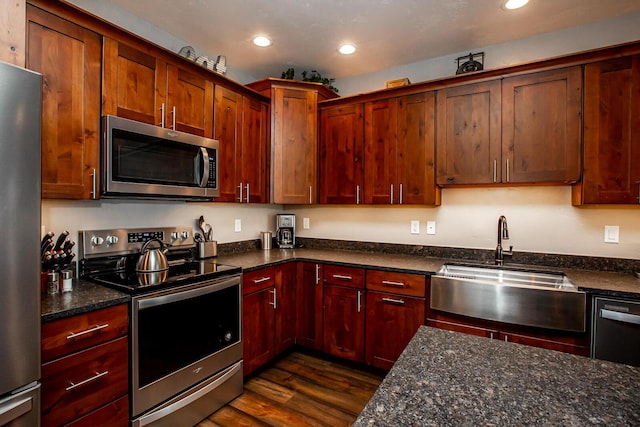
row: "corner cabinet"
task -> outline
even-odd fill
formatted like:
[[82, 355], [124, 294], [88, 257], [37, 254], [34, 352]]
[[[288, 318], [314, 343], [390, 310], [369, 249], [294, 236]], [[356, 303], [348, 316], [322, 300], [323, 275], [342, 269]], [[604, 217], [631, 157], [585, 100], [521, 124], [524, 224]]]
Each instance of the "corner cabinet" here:
[[266, 104], [219, 85], [215, 89], [214, 118], [214, 138], [220, 141], [219, 156], [220, 196], [215, 200], [223, 202], [256, 203], [267, 203], [269, 199], [268, 146], [268, 108]]
[[590, 204], [640, 204], [640, 102], [640, 55], [634, 55], [585, 65], [585, 91], [584, 150], [584, 170], [582, 183], [573, 187], [573, 205]]
[[323, 286], [322, 281], [323, 269], [323, 265], [319, 263], [301, 261], [297, 263], [297, 279], [298, 279], [296, 291], [297, 321], [297, 343], [304, 347], [320, 351], [323, 347]]
[[211, 138], [213, 134], [213, 108], [214, 84], [200, 73], [177, 63], [169, 63], [159, 58], [157, 54], [149, 49], [139, 48], [105, 37], [104, 44], [103, 97], [103, 114], [118, 116], [197, 135]]
[[318, 196], [317, 174], [318, 130], [318, 101], [338, 96], [321, 84], [271, 78], [246, 85], [271, 99], [271, 202], [278, 204], [312, 204], [317, 202]]
[[41, 73], [43, 77], [42, 92], [42, 197], [62, 199], [97, 199], [100, 132], [100, 77], [102, 46], [100, 35], [29, 4], [27, 8], [27, 68]]

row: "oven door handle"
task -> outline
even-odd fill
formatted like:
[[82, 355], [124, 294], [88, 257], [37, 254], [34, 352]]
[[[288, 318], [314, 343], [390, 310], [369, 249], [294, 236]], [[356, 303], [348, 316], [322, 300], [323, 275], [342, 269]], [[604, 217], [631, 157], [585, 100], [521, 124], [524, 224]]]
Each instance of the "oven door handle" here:
[[209, 384], [193, 393], [183, 399], [169, 405], [140, 418], [132, 423], [136, 427], [144, 427], [173, 413], [187, 406], [221, 385], [239, 371], [242, 367], [242, 363], [238, 363], [226, 369], [219, 377]]
[[154, 296], [147, 298], [143, 298], [137, 301], [137, 306], [138, 310], [143, 310], [152, 307], [193, 298], [200, 296], [240, 284], [240, 276], [235, 276], [223, 280], [211, 282], [211, 284], [202, 286], [187, 290], [176, 291], [158, 296]]

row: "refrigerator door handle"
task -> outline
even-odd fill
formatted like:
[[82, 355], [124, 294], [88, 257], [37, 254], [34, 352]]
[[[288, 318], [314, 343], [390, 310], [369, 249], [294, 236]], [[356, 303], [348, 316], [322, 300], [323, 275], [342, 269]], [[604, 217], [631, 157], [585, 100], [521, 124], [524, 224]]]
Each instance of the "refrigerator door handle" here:
[[33, 409], [33, 397], [24, 397], [26, 398], [16, 401], [10, 402], [3, 406], [0, 406], [0, 426], [3, 426], [29, 412]]

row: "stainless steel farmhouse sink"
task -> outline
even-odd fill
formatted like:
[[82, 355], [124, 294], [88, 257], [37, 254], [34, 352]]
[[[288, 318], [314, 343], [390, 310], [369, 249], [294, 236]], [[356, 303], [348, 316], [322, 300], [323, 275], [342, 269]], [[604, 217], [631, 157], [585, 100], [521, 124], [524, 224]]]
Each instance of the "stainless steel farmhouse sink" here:
[[477, 318], [520, 325], [539, 327], [560, 330], [584, 332], [586, 320], [586, 294], [575, 287], [562, 272], [534, 271], [526, 269], [456, 263], [448, 263], [443, 265], [431, 279], [430, 305], [432, 309]]

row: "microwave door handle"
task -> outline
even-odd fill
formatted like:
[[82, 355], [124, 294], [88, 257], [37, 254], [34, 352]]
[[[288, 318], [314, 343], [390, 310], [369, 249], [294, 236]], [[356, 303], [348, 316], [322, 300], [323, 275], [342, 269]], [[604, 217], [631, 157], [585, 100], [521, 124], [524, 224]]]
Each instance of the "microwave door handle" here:
[[207, 149], [204, 147], [200, 147], [199, 156], [201, 157], [202, 161], [201, 160], [202, 170], [201, 176], [202, 178], [199, 186], [203, 188], [206, 187], [207, 183], [209, 179], [209, 168], [208, 161], [209, 157]]

